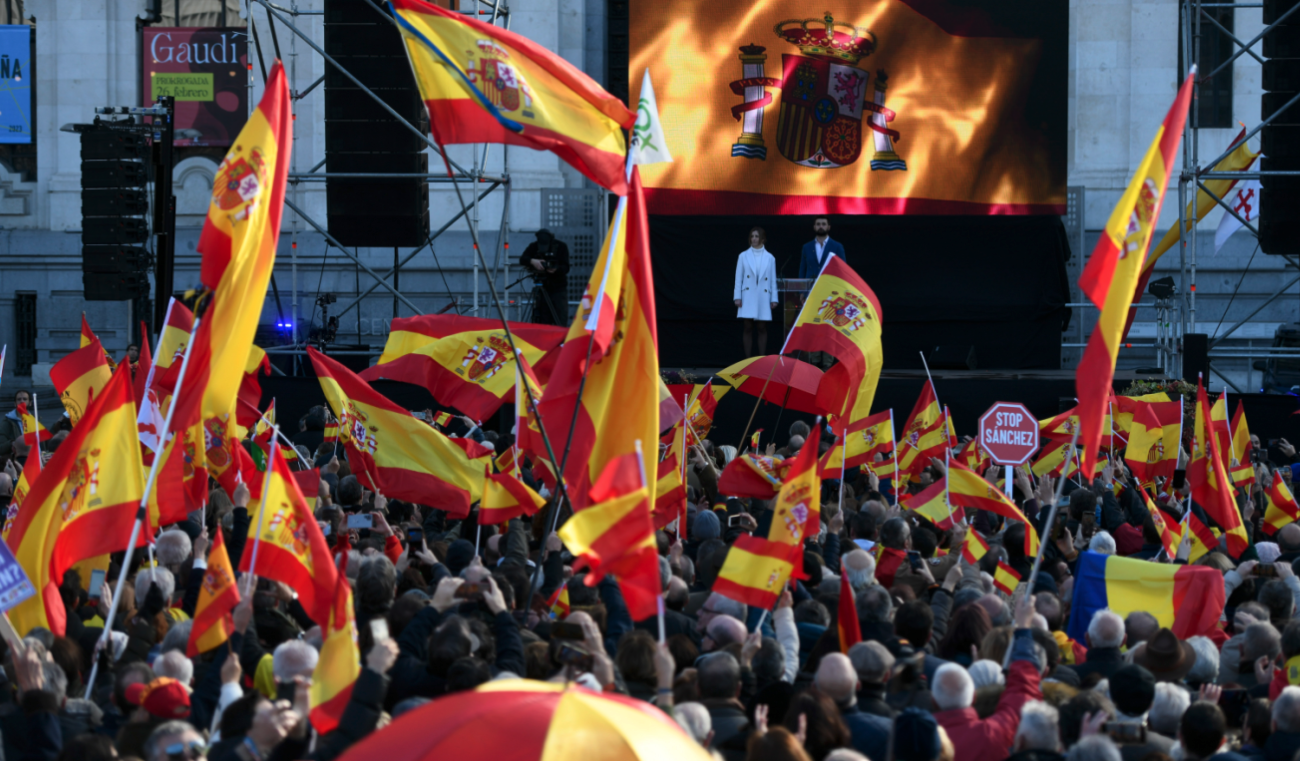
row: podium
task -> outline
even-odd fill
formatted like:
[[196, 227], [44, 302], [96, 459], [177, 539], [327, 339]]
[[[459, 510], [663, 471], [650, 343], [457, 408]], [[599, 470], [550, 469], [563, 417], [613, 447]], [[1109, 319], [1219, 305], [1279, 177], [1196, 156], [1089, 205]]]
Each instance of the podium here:
[[816, 279], [791, 278], [791, 279], [777, 279], [778, 301], [781, 307], [783, 326], [783, 336], [787, 336], [797, 320], [807, 293], [812, 289]]

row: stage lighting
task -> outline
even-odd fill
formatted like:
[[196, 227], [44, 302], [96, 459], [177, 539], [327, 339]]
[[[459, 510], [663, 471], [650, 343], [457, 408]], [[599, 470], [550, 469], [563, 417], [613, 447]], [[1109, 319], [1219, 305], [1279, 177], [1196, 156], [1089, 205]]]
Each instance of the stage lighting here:
[[1148, 286], [1148, 293], [1160, 300], [1168, 299], [1173, 297], [1175, 290], [1175, 284], [1172, 276], [1168, 276], [1157, 280], [1151, 281]]

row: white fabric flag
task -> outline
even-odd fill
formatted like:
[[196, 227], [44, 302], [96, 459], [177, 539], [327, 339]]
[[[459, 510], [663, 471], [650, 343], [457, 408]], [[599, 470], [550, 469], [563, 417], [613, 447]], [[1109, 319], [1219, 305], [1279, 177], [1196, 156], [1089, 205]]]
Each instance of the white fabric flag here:
[[640, 165], [646, 165], [673, 161], [666, 142], [648, 67], [644, 73], [637, 113], [637, 119], [633, 128], [632, 143], [635, 152], [634, 163]]
[[[1238, 182], [1225, 200], [1230, 207], [1243, 219], [1258, 228], [1258, 211], [1261, 189], [1260, 180]], [[1215, 253], [1217, 254], [1229, 238], [1238, 230], [1243, 228], [1242, 222], [1235, 216], [1225, 211], [1221, 219], [1215, 238]]]

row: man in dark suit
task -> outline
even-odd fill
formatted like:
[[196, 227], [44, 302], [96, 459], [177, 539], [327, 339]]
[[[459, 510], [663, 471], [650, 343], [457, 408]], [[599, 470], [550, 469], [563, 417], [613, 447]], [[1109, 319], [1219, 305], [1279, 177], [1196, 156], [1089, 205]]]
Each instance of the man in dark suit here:
[[799, 271], [799, 279], [811, 279], [817, 277], [829, 256], [835, 255], [845, 259], [845, 251], [842, 244], [829, 238], [830, 223], [828, 217], [822, 216], [814, 218], [815, 239], [803, 245]]

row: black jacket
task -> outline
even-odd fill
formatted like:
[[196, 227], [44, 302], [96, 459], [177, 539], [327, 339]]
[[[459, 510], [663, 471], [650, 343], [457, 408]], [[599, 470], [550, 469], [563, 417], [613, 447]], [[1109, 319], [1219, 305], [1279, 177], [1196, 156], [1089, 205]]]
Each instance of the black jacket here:
[[21, 706], [11, 703], [0, 704], [0, 731], [3, 735], [3, 748], [6, 761], [53, 761], [62, 750], [63, 736], [57, 712], [57, 700], [52, 692], [32, 691], [21, 696]]
[[1064, 761], [1065, 757], [1062, 753], [1052, 751], [1036, 750], [1025, 750], [1013, 754], [1006, 759], [1006, 761]]
[[700, 701], [709, 712], [714, 734], [711, 748], [719, 752], [725, 761], [745, 761], [748, 741], [753, 729], [741, 704], [735, 699], [709, 698]]
[[1294, 732], [1274, 731], [1265, 744], [1264, 751], [1264, 758], [1268, 761], [1291, 761], [1300, 747], [1300, 733]]
[[1088, 650], [1086, 663], [1071, 665], [1070, 668], [1079, 676], [1081, 684], [1089, 684], [1089, 677], [1096, 675], [1102, 678], [1108, 679], [1125, 665], [1119, 648], [1092, 648]]
[[336, 729], [318, 739], [315, 751], [306, 757], [311, 761], [332, 761], [350, 747], [374, 731], [379, 721], [388, 684], [388, 678], [369, 668], [363, 668], [353, 687], [351, 695]]
[[542, 281], [542, 286], [549, 292], [567, 292], [567, 277], [570, 267], [568, 245], [562, 241], [554, 240], [549, 252], [540, 252], [536, 241], [529, 244], [521, 254], [519, 262], [521, 267], [528, 273], [536, 272], [529, 261], [534, 258], [546, 260], [549, 256], [551, 266], [556, 272], [546, 274]]

